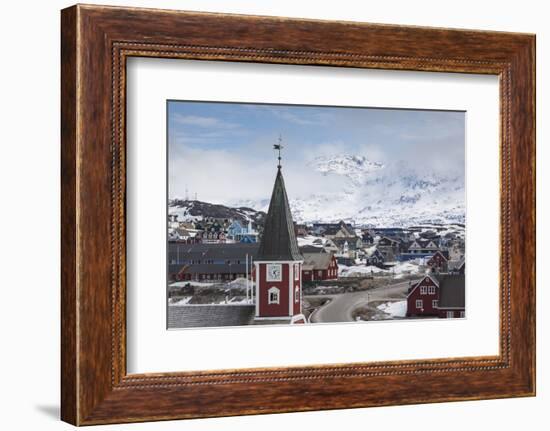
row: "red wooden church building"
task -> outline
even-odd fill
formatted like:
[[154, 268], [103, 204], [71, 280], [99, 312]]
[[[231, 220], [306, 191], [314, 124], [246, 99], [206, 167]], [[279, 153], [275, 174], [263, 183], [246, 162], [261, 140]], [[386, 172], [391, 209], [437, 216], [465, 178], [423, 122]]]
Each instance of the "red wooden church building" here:
[[[305, 318], [302, 312], [302, 270], [303, 258], [299, 250], [282, 173], [279, 153], [279, 162], [273, 190], [258, 253], [255, 262], [256, 299], [255, 320], [277, 320], [290, 323], [305, 323]], [[279, 150], [283, 147], [279, 144], [274, 147]]]

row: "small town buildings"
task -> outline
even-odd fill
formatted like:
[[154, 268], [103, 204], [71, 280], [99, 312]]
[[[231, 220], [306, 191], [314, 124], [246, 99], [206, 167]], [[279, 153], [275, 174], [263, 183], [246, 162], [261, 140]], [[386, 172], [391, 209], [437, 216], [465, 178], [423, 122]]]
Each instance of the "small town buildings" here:
[[345, 255], [352, 257], [357, 257], [357, 251], [361, 249], [363, 245], [361, 239], [356, 236], [351, 237], [335, 237], [331, 239], [331, 240], [338, 250], [338, 254]]
[[373, 266], [383, 266], [385, 259], [383, 254], [376, 245], [368, 248], [364, 250], [365, 255], [364, 258], [366, 265]]
[[329, 253], [338, 253], [339, 251], [338, 247], [334, 243], [333, 241], [327, 238], [322, 237], [318, 237], [310, 235], [303, 237], [297, 237], [298, 244], [300, 249], [311, 246], [321, 249]]
[[448, 271], [448, 259], [442, 251], [438, 249], [431, 257], [427, 262], [427, 266], [431, 269], [432, 272], [443, 273]]
[[343, 238], [355, 237], [356, 236], [354, 228], [349, 224], [342, 221], [338, 223], [314, 223], [312, 227], [313, 233], [317, 235], [321, 235], [325, 237], [332, 238], [338, 237]]
[[407, 297], [407, 317], [422, 316], [436, 316], [440, 313], [438, 309], [439, 303], [439, 283], [436, 277], [431, 275], [425, 275], [421, 280], [414, 284], [411, 284]]
[[425, 317], [429, 316], [447, 318], [460, 317], [464, 317], [465, 307], [465, 278], [463, 274], [441, 274], [437, 275], [431, 274], [425, 276], [419, 281], [411, 285], [407, 297], [407, 317]]
[[304, 237], [308, 235], [309, 235], [309, 229], [307, 225], [303, 224], [295, 224], [295, 233], [297, 237]]
[[176, 241], [188, 244], [194, 244], [202, 242], [202, 231], [190, 228], [184, 227], [180, 225], [180, 226], [174, 229], [169, 229], [168, 232], [169, 241]]
[[197, 234], [198, 240], [199, 238], [201, 243], [210, 244], [226, 243], [226, 236], [224, 231], [220, 230], [212, 230], [210, 231], [203, 231]]
[[302, 248], [301, 253], [304, 258], [304, 262], [302, 268], [302, 277], [304, 282], [308, 282], [320, 280], [333, 280], [338, 278], [338, 265], [337, 260], [333, 253], [328, 253], [322, 249], [313, 250], [310, 246], [306, 249]]
[[251, 220], [248, 222], [247, 226], [243, 226], [238, 220], [234, 220], [229, 225], [226, 230], [227, 234], [226, 235], [229, 240], [236, 242], [250, 243], [254, 243], [258, 241], [258, 237], [259, 235], [257, 231], [253, 229]]
[[213, 244], [200, 243], [196, 244], [189, 244], [179, 241], [170, 241], [168, 245], [168, 276], [171, 281], [204, 281], [209, 282], [233, 280], [237, 278], [244, 278], [248, 275], [249, 279], [253, 267], [253, 263], [258, 251], [258, 243], [247, 244], [243, 243]]
[[385, 261], [392, 261], [396, 260], [397, 256], [399, 255], [400, 251], [401, 240], [400, 239], [388, 236], [382, 236], [378, 241], [376, 245], [381, 253], [383, 254]]
[[197, 230], [200, 226], [201, 231], [197, 235], [200, 239], [202, 243], [213, 244], [226, 242], [226, 233], [223, 224], [217, 220], [214, 220], [210, 222], [204, 221], [199, 225], [198, 223], [196, 226]]
[[[445, 255], [446, 251], [442, 250], [438, 243], [438, 241], [433, 239], [423, 239], [419, 238], [421, 239], [416, 239], [410, 243], [406, 251], [399, 256], [399, 260], [403, 261], [421, 258], [430, 258], [438, 251], [442, 251]], [[448, 253], [445, 257], [448, 259]]]
[[305, 323], [306, 319], [302, 313], [302, 267], [304, 259], [299, 250], [295, 234], [293, 222], [280, 164], [279, 162], [274, 185], [257, 256], [255, 262], [255, 317], [256, 321], [269, 320], [291, 323]]
[[408, 253], [417, 255], [421, 255], [432, 254], [440, 249], [438, 245], [435, 240], [431, 239], [418, 239], [414, 241], [410, 245], [408, 249]]
[[363, 245], [372, 245], [374, 242], [374, 236], [371, 231], [367, 230], [362, 230], [361, 235], [361, 237]]
[[369, 230], [373, 236], [386, 237], [399, 240], [404, 242], [413, 240], [416, 238], [413, 231], [409, 228], [397, 227], [374, 227]]

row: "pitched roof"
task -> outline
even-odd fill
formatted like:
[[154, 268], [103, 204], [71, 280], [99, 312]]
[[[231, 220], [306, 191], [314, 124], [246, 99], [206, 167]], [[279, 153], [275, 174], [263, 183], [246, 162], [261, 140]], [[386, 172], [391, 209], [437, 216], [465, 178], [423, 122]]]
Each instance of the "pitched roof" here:
[[430, 258], [431, 261], [437, 254], [441, 255], [444, 259], [448, 261], [448, 253], [445, 253], [440, 250], [437, 250]]
[[306, 270], [315, 270], [328, 269], [332, 260], [332, 253], [313, 253], [303, 253], [304, 258], [303, 269]]
[[258, 243], [235, 243], [213, 244], [197, 243], [199, 244], [190, 244], [175, 242], [168, 242], [169, 253], [173, 256], [177, 256], [181, 259], [200, 259], [204, 258], [217, 259], [245, 259], [246, 255], [255, 259], [258, 249]]
[[465, 308], [465, 276], [462, 274], [445, 274], [437, 277], [439, 282], [440, 296], [438, 307], [441, 309], [450, 308]]
[[295, 235], [294, 227], [282, 174], [281, 169], [278, 168], [273, 190], [267, 215], [265, 220], [263, 233], [257, 257], [257, 260], [264, 261], [287, 261], [302, 260]]
[[449, 270], [452, 271], [457, 271], [464, 267], [465, 263], [465, 258], [463, 257], [459, 260], [450, 260], [449, 263]]
[[[190, 265], [174, 264], [169, 265], [169, 273], [173, 274], [176, 273], [182, 273], [194, 275], [197, 274], [245, 274], [247, 268], [245, 263], [237, 264], [227, 264], [192, 264]], [[249, 272], [252, 268], [249, 264], [248, 268]]]
[[304, 246], [299, 247], [300, 252], [305, 259], [305, 253], [326, 253], [325, 249], [322, 246], [306, 245]]
[[172, 305], [168, 307], [168, 328], [190, 328], [232, 326], [240, 326], [252, 323], [254, 317], [255, 305], [243, 304], [233, 305], [229, 304], [227, 305]]
[[422, 279], [418, 280], [418, 281], [411, 284], [408, 291], [407, 298], [412, 294], [414, 290], [418, 288], [426, 279], [430, 279], [437, 287], [440, 283], [439, 278], [434, 276], [434, 274], [425, 274]]

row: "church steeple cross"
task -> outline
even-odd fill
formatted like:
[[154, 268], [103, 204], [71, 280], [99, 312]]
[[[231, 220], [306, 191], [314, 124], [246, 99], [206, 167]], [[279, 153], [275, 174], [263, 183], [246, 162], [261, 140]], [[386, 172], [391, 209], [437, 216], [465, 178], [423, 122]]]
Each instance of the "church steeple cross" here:
[[282, 139], [281, 135], [279, 135], [278, 142], [278, 144], [275, 144], [274, 147], [275, 150], [278, 150], [278, 166], [277, 164], [278, 169], [281, 169], [281, 150], [284, 148], [282, 144]]

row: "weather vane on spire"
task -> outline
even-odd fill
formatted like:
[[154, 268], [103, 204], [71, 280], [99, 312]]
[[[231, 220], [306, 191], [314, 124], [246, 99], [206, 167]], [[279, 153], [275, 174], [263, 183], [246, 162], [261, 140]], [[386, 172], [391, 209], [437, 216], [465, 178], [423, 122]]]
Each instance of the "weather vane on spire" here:
[[282, 144], [282, 137], [283, 136], [279, 135], [278, 142], [278, 144], [275, 144], [274, 147], [275, 150], [278, 150], [278, 169], [282, 168], [281, 167], [281, 150], [284, 148]]

